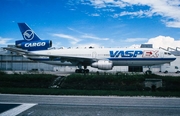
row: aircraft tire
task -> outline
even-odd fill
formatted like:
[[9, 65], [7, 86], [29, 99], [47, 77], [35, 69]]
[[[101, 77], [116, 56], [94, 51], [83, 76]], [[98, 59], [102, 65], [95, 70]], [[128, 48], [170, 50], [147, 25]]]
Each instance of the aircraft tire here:
[[77, 70], [76, 68], [75, 73], [79, 73], [80, 72], [78, 68]]
[[89, 73], [89, 69], [85, 69], [84, 72], [85, 73]]
[[75, 73], [89, 73], [89, 70], [87, 69], [77, 69], [76, 68]]

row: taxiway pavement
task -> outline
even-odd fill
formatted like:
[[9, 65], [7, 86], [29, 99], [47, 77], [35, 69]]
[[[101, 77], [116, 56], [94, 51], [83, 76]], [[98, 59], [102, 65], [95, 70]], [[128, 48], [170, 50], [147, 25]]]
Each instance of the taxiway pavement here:
[[[5, 104], [23, 104], [24, 106], [28, 105], [32, 105], [32, 106], [18, 114], [20, 116], [25, 116], [23, 115], [31, 116], [35, 116], [39, 115], [46, 116], [53, 116], [57, 115], [62, 116], [118, 116], [116, 115], [135, 116], [152, 116], [150, 115], [156, 116], [160, 115], [167, 116], [179, 116], [180, 112], [180, 98], [174, 98], [152, 97], [128, 97], [106, 96], [67, 96], [45, 95], [22, 95], [4, 94], [0, 94], [0, 106], [3, 107], [2, 105]], [[10, 112], [13, 108], [12, 109], [8, 109], [4, 112]], [[0, 114], [0, 115], [4, 113], [3, 112]]]

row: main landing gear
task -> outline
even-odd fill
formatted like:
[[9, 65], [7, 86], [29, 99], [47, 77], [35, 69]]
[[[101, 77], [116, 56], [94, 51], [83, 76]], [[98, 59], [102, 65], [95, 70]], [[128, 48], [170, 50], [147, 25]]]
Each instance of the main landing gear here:
[[76, 68], [75, 73], [89, 73], [89, 69], [87, 69], [87, 66], [84, 66], [84, 69], [82, 69], [82, 66], [78, 66], [79, 69], [77, 69]]
[[89, 73], [89, 70], [87, 69], [77, 69], [76, 68], [75, 73]]

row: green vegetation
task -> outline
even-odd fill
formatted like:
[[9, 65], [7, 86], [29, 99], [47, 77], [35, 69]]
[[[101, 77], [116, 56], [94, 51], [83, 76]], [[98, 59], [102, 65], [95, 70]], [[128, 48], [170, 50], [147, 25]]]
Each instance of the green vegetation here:
[[6, 75], [6, 72], [2, 71], [0, 71], [0, 75]]
[[[57, 81], [57, 76], [53, 75], [45, 74], [7, 74], [1, 71], [0, 72], [0, 93], [24, 94], [34, 94], [57, 95], [99, 95], [101, 96], [106, 95], [129, 96], [175, 96], [180, 97], [180, 77], [162, 76], [151, 74], [153, 75], [135, 74], [130, 74], [122, 73], [114, 75], [112, 74], [98, 74], [100, 75], [94, 74], [85, 75], [83, 74], [74, 74], [67, 77], [59, 78]], [[152, 91], [151, 88], [146, 88], [144, 83], [145, 79], [162, 79], [162, 87], [156, 89], [156, 91]]]
[[6, 87], [21, 88], [48, 88], [52, 83], [56, 77], [57, 76], [46, 74], [21, 74], [23, 75], [17, 74], [3, 74], [5, 75], [0, 75], [0, 87]]
[[148, 90], [148, 89], [144, 87], [144, 83], [145, 79], [162, 79], [163, 83], [163, 87], [157, 89], [160, 91], [180, 91], [180, 77], [165, 76], [161, 76], [153, 74], [152, 75], [136, 74], [131, 74], [121, 73], [123, 74], [115, 75], [83, 75], [75, 74], [71, 75], [66, 78], [65, 79], [63, 83], [61, 83], [60, 88], [65, 89], [69, 89], [88, 90], [110, 90], [129, 91], [141, 91]]
[[144, 79], [142, 75], [135, 75], [133, 78], [133, 75], [122, 74], [120, 75], [79, 75], [75, 74], [67, 77], [63, 83], [62, 83], [60, 87], [64, 89], [70, 89], [75, 88], [73, 89], [88, 90], [124, 90], [122, 91], [130, 90], [132, 91], [137, 90], [135, 91], [141, 90], [142, 87], [143, 89], [143, 83]]
[[168, 97], [180, 97], [180, 92], [175, 92], [165, 91], [167, 92], [158, 91], [154, 92], [150, 91], [127, 91], [109, 90], [83, 90], [65, 89], [55, 89], [37, 88], [4, 88], [0, 87], [0, 93], [9, 94], [9, 93], [14, 94], [23, 94], [40, 95], [83, 95], [100, 96], [132, 96], [151, 96]]

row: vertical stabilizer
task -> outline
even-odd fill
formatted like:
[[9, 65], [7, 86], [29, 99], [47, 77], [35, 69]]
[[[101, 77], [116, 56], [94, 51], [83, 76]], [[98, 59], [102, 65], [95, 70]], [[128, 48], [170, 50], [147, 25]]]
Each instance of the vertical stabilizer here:
[[34, 31], [25, 23], [18, 23], [19, 28], [23, 37], [25, 41], [35, 41], [42, 40], [36, 35], [38, 34], [34, 33]]
[[45, 50], [46, 50], [52, 46], [52, 41], [50, 40], [41, 40], [33, 30], [25, 23], [18, 23], [19, 28], [23, 37], [23, 40], [19, 40], [15, 41], [15, 43], [16, 47], [26, 50], [30, 51]]

